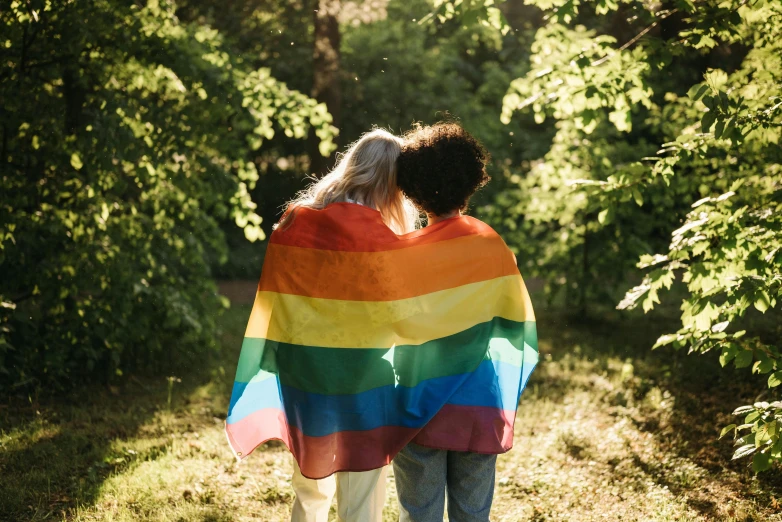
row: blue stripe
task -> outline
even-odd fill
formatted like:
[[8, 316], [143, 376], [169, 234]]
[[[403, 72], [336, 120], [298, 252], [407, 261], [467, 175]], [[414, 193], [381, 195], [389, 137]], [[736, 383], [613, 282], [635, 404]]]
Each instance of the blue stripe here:
[[241, 383], [235, 381], [233, 388], [227, 421], [229, 424], [234, 423], [251, 414], [259, 410], [270, 408], [283, 409], [280, 393], [279, 379], [276, 376], [259, 382]]
[[492, 407], [515, 411], [521, 382], [522, 369], [500, 361], [484, 360], [475, 372], [425, 380], [413, 387], [387, 385], [354, 395], [326, 395], [304, 392], [289, 386], [280, 386], [277, 377], [258, 382], [244, 383], [235, 383], [232, 395], [232, 404], [227, 422], [231, 424], [260, 409], [271, 408], [285, 409], [288, 422], [309, 436], [323, 436], [339, 431], [368, 430], [383, 426], [422, 427], [439, 411], [446, 401], [451, 404]]
[[520, 400], [522, 394], [528, 382], [530, 376], [534, 369], [537, 365], [537, 363], [531, 364], [529, 363], [525, 363], [522, 369], [522, 374], [518, 393], [517, 400], [517, 405]]
[[448, 400], [447, 404], [466, 406], [480, 406], [515, 411], [518, 403], [518, 393], [521, 376], [521, 368], [498, 361], [485, 360], [455, 392]]

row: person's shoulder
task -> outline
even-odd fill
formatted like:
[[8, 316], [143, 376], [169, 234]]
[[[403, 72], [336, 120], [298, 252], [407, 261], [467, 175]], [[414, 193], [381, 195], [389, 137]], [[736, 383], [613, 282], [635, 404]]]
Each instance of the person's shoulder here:
[[463, 226], [469, 227], [473, 232], [473, 233], [484, 237], [501, 238], [499, 234], [488, 224], [472, 216], [466, 215], [462, 217]]
[[275, 230], [269, 243], [282, 245], [323, 250], [361, 251], [378, 251], [388, 249], [396, 239], [396, 235], [385, 225], [380, 214], [377, 210], [356, 203], [336, 202], [319, 209], [301, 205], [291, 210], [291, 217]]
[[503, 258], [507, 258], [511, 259], [514, 266], [518, 263], [515, 255], [499, 233], [493, 229], [490, 225], [472, 216], [463, 216], [464, 225], [470, 227], [473, 231], [472, 235], [484, 241], [486, 245], [495, 245], [491, 251]]

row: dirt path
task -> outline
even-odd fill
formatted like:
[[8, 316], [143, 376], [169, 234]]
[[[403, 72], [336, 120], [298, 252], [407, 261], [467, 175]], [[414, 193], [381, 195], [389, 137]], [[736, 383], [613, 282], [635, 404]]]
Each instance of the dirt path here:
[[253, 302], [258, 284], [258, 280], [233, 280], [229, 281], [218, 281], [218, 292], [229, 299], [233, 305], [243, 305], [252, 304]]

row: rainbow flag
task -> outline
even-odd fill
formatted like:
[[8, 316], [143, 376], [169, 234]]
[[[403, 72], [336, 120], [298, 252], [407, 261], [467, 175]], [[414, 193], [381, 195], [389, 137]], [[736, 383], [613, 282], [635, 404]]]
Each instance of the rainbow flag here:
[[300, 208], [292, 224], [271, 234], [255, 302], [243, 342], [226, 423], [226, 435], [236, 456], [241, 459], [268, 440], [279, 439], [290, 449], [305, 476], [319, 479], [338, 471], [365, 471], [386, 465], [409, 441], [435, 448], [499, 454], [511, 448], [516, 408], [522, 391], [538, 359], [536, 330], [531, 303], [514, 257], [498, 234], [485, 224], [471, 217], [452, 218], [406, 235], [396, 236], [383, 222], [378, 211], [350, 203], [336, 203], [322, 210]]

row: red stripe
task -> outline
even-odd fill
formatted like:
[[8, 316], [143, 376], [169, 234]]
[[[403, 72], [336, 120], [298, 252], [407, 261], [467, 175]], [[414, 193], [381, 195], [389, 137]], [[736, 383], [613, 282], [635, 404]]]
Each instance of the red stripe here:
[[513, 442], [513, 426], [515, 418], [515, 413], [495, 408], [476, 406], [465, 406], [446, 404], [435, 416], [412, 440], [416, 444], [433, 448], [456, 451], [468, 451], [477, 453], [492, 454], [503, 453], [511, 449]]
[[393, 426], [384, 426], [366, 431], [343, 431], [320, 437], [305, 436], [294, 426], [291, 430], [294, 446], [293, 453], [297, 460], [304, 476], [311, 478], [322, 478], [339, 471], [366, 471], [388, 465], [393, 458], [414, 436], [418, 429]]
[[235, 423], [226, 425], [226, 433], [233, 450], [243, 459], [264, 442], [275, 439], [280, 440], [289, 448], [298, 462], [304, 476], [313, 479], [323, 478], [340, 471], [368, 471], [390, 463], [394, 456], [411, 440], [417, 444], [438, 449], [489, 454], [503, 453], [512, 448], [515, 413], [488, 407], [462, 406], [446, 404], [422, 430], [393, 426], [386, 426], [364, 431], [343, 431], [320, 437], [305, 436], [297, 427], [288, 427], [283, 411], [271, 408], [257, 411]]
[[398, 237], [384, 224], [379, 211], [359, 205], [347, 203], [334, 203], [321, 210], [317, 210], [303, 207], [296, 210], [296, 215], [290, 224], [273, 232], [270, 238], [270, 243], [307, 248], [359, 252], [372, 252], [393, 250], [434, 243], [468, 235], [497, 236], [491, 227], [476, 219], [468, 216], [448, 219], [431, 226]]
[[409, 442], [418, 430], [414, 428], [387, 426], [365, 431], [344, 431], [320, 437], [305, 436], [295, 427], [288, 428], [283, 411], [275, 409], [266, 409], [255, 412], [234, 424], [226, 424], [226, 431], [232, 447], [241, 457], [245, 457], [256, 448], [269, 440], [278, 439], [285, 443], [296, 459], [304, 476], [313, 479], [323, 478], [340, 471], [365, 471], [378, 468], [390, 463], [392, 458]]
[[250, 454], [257, 446], [274, 439], [280, 440], [289, 447], [291, 446], [286, 417], [283, 411], [275, 408], [269, 408], [256, 411], [236, 423], [226, 425], [225, 430], [230, 444], [236, 454], [243, 458]]

